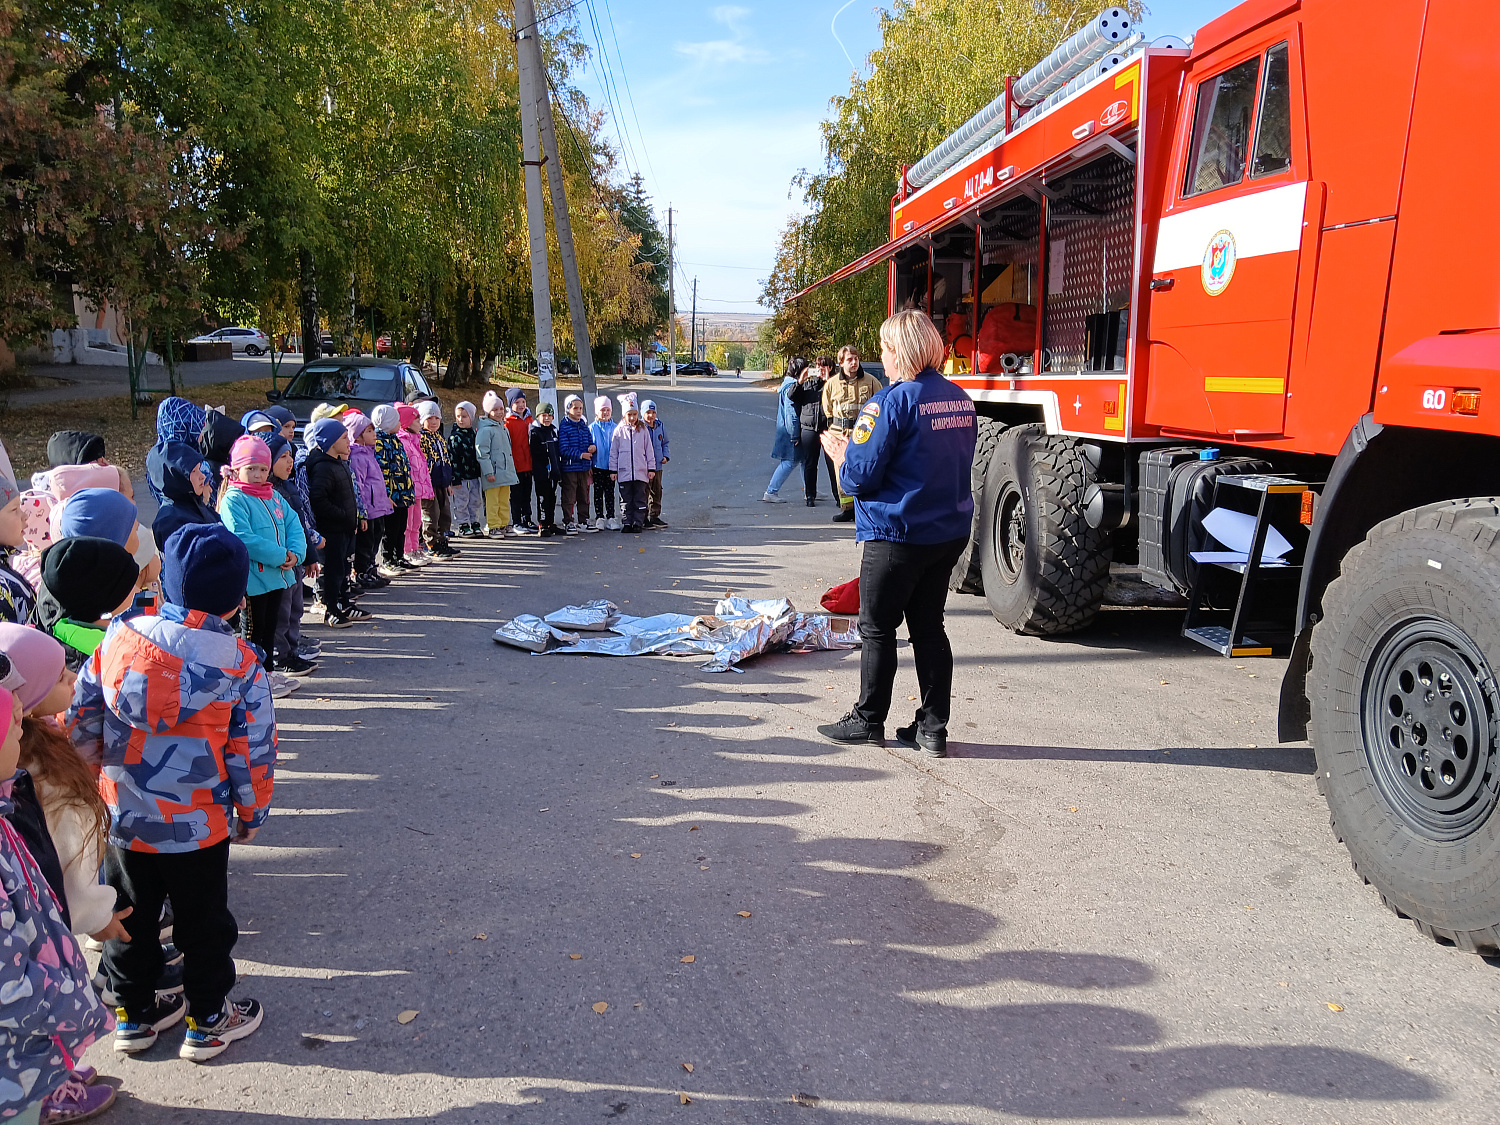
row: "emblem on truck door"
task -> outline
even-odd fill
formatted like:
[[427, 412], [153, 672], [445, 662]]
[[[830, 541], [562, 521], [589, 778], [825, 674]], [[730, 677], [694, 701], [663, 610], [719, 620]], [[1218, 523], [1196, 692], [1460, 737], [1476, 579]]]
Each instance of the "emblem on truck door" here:
[[1204, 290], [1211, 296], [1218, 296], [1227, 288], [1234, 274], [1237, 257], [1235, 239], [1229, 230], [1220, 230], [1210, 239], [1201, 263], [1201, 279]]

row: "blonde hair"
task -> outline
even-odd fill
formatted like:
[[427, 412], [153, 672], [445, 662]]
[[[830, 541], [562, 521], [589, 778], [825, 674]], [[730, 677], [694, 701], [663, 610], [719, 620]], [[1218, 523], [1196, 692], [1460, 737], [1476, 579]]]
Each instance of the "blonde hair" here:
[[918, 310], [903, 310], [887, 318], [881, 325], [879, 334], [881, 342], [893, 355], [895, 371], [886, 373], [893, 380], [910, 379], [925, 368], [940, 368], [946, 357], [946, 345], [928, 315]]

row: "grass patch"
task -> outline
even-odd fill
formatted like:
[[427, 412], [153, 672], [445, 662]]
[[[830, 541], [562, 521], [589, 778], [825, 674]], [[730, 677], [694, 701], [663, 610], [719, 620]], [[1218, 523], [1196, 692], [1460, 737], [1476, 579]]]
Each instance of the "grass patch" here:
[[[137, 480], [145, 476], [145, 457], [155, 440], [155, 416], [160, 394], [138, 408], [138, 417], [132, 421], [128, 395], [105, 398], [92, 398], [6, 408], [0, 401], [0, 434], [22, 484], [30, 474], [47, 468], [46, 446], [51, 434], [59, 430], [80, 430], [99, 434], [104, 438], [109, 462], [125, 467]], [[247, 411], [269, 405], [264, 394], [271, 388], [268, 377], [187, 388], [183, 395], [194, 402], [224, 408], [225, 414], [237, 419]], [[536, 378], [505, 369], [506, 382], [493, 382], [486, 387], [433, 388], [444, 409], [445, 421], [451, 421], [451, 406], [468, 398], [476, 401], [486, 388], [501, 394], [511, 385], [522, 385], [534, 407]], [[560, 388], [577, 387], [577, 378], [559, 380]]]

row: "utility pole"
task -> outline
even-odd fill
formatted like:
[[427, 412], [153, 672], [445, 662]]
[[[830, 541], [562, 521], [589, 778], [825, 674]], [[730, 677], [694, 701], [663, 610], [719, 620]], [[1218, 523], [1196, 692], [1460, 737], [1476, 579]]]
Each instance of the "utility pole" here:
[[540, 51], [536, 50], [537, 22], [533, 0], [515, 0], [514, 10], [517, 44], [524, 175], [538, 369], [538, 402], [548, 402], [556, 411], [557, 401], [545, 224], [541, 177], [542, 158], [538, 124], [539, 89], [545, 91], [545, 85], [539, 86], [538, 62]]
[[696, 306], [698, 281], [696, 276], [693, 280], [692, 297], [691, 332], [690, 360], [696, 360], [700, 358], [698, 354], [698, 340], [696, 318]]
[[677, 369], [675, 349], [675, 312], [673, 210], [669, 205], [668, 216], [669, 314], [669, 348], [670, 386], [677, 387]]
[[554, 225], [558, 240], [575, 348], [585, 402], [591, 403], [596, 394], [596, 383], [589, 335], [575, 252], [561, 162], [559, 156], [549, 87], [539, 37], [532, 35], [526, 40], [531, 47], [538, 99], [536, 104], [542, 144], [552, 198]]

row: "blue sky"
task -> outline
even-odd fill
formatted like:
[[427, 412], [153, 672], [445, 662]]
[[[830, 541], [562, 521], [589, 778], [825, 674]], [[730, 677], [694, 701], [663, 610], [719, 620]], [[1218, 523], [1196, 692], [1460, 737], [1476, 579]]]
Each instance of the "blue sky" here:
[[[596, 62], [576, 78], [595, 105], [610, 110], [605, 132], [625, 153], [626, 168], [640, 171], [661, 216], [672, 204], [677, 232], [677, 305], [684, 314], [689, 308], [688, 283], [699, 278], [699, 310], [758, 312], [759, 283], [770, 267], [777, 232], [801, 201], [788, 193], [796, 171], [820, 165], [819, 128], [832, 96], [847, 91], [850, 74], [878, 44], [877, 2], [870, 0], [744, 0], [722, 4], [680, 0], [586, 0], [576, 8], [585, 41], [595, 48]], [[1187, 34], [1234, 5], [1231, 0], [1155, 0], [1144, 26], [1149, 35]], [[602, 40], [609, 73], [597, 64]]]

